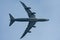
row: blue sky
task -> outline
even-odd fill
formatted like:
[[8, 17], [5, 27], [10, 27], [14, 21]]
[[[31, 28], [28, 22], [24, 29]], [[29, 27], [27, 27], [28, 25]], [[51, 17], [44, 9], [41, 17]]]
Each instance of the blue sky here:
[[[0, 0], [0, 40], [60, 40], [60, 0]], [[28, 7], [31, 7], [32, 12], [36, 12], [36, 18], [46, 18], [51, 20], [48, 22], [37, 22], [35, 26], [37, 27], [35, 28], [33, 28], [31, 29], [32, 33], [28, 33], [23, 39], [20, 39], [20, 38], [22, 35], [28, 24], [28, 22], [14, 22], [12, 26], [9, 27], [9, 21], [10, 17], [9, 19], [9, 13], [11, 13], [14, 17], [15, 18], [28, 18], [28, 16], [26, 12], [23, 7], [19, 1], [21, 1], [25, 3]]]

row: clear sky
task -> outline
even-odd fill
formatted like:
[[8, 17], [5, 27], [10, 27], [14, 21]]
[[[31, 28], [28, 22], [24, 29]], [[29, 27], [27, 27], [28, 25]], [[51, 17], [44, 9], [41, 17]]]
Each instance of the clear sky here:
[[[0, 0], [0, 40], [60, 40], [60, 0]], [[24, 38], [20, 39], [20, 38], [22, 35], [28, 24], [28, 22], [14, 22], [12, 26], [9, 27], [9, 21], [10, 17], [9, 19], [9, 13], [11, 13], [14, 17], [15, 18], [28, 18], [28, 16], [26, 12], [23, 7], [19, 1], [21, 1], [25, 3], [28, 7], [31, 7], [32, 12], [36, 12], [36, 18], [46, 18], [51, 20], [48, 22], [38, 22], [35, 24], [36, 28], [32, 28], [31, 31], [33, 33], [28, 33]]]

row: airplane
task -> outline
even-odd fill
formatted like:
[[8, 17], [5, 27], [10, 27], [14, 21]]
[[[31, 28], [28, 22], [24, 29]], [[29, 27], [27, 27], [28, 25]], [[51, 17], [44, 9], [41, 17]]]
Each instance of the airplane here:
[[22, 36], [21, 35], [21, 40], [27, 33], [31, 33], [30, 29], [34, 27], [35, 28], [37, 26], [33, 26], [37, 23], [35, 22], [42, 22], [49, 21], [49, 19], [44, 19], [36, 18], [35, 15], [36, 13], [31, 11], [31, 9], [30, 11], [31, 7], [27, 7], [24, 3], [20, 1], [20, 2], [24, 8], [25, 10], [28, 14], [28, 17], [30, 18], [15, 18], [9, 13], [10, 18], [10, 22], [9, 26], [11, 26], [15, 21], [22, 22], [29, 22], [27, 27]]

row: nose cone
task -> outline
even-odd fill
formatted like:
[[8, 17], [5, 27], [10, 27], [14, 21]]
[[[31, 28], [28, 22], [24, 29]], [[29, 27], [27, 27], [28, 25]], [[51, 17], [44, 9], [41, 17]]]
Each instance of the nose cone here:
[[46, 21], [49, 21], [49, 19], [46, 19]]

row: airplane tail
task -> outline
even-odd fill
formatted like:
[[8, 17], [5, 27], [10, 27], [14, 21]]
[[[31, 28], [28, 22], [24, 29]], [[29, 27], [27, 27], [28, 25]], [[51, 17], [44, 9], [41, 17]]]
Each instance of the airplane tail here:
[[11, 26], [15, 21], [14, 17], [10, 14], [9, 13], [10, 18], [10, 22], [9, 26]]

